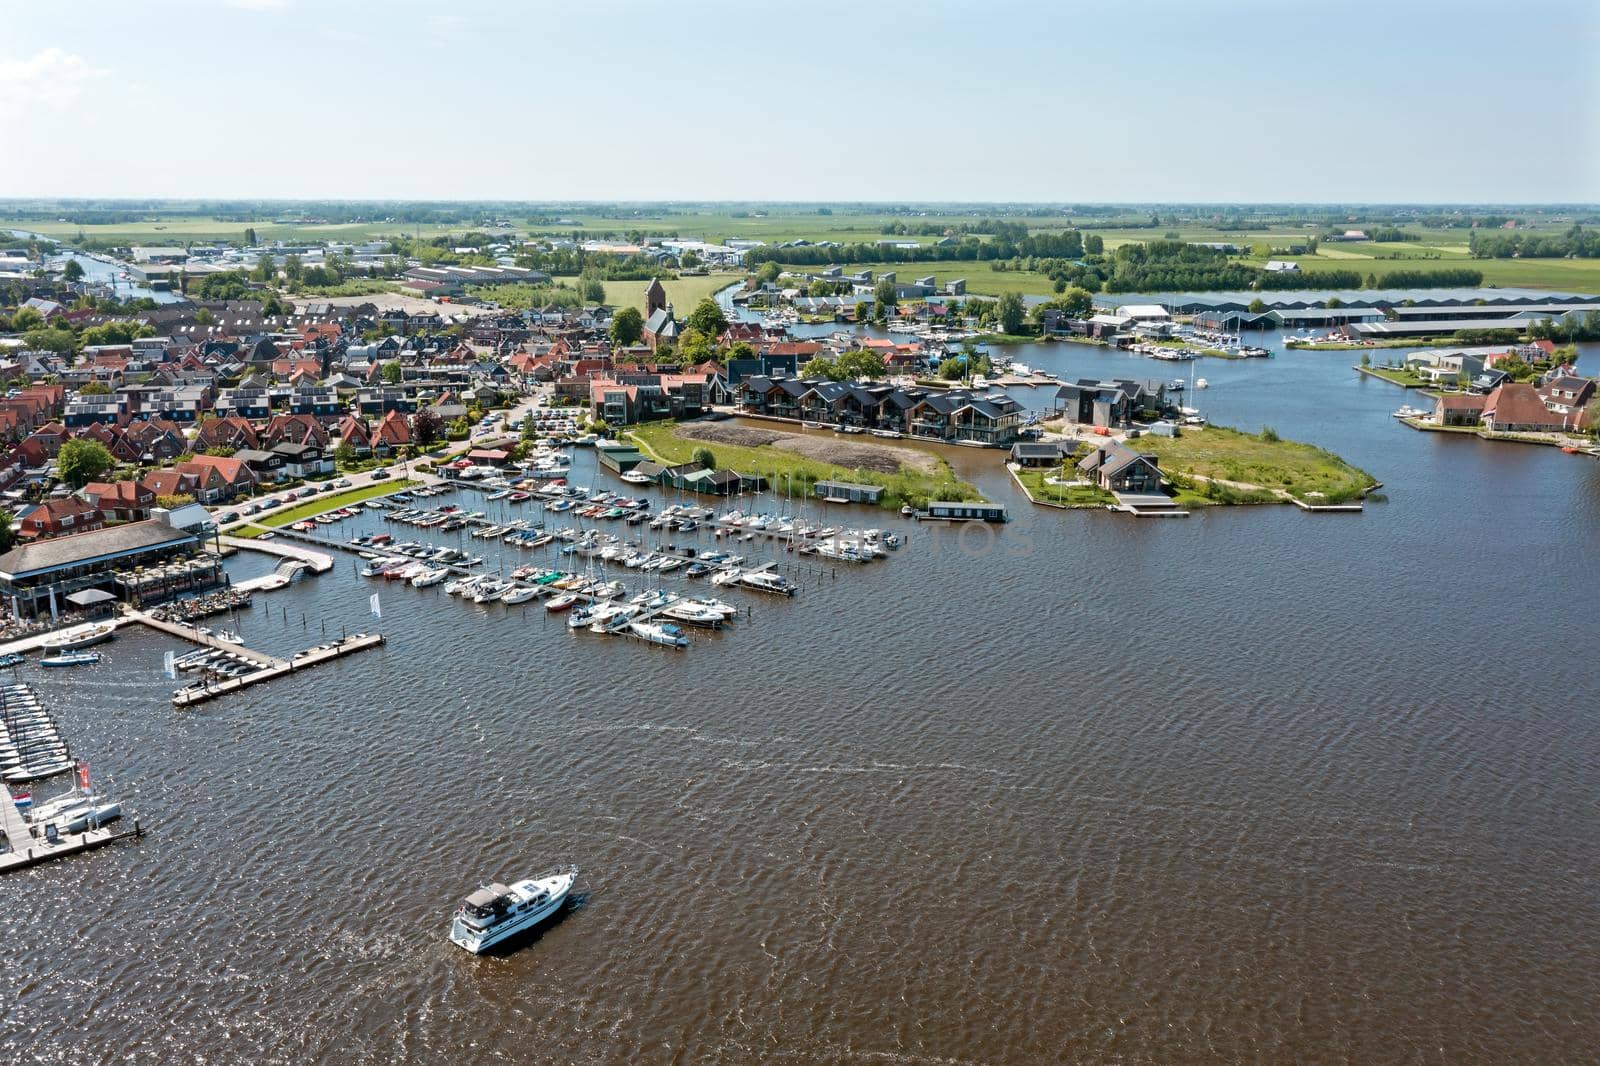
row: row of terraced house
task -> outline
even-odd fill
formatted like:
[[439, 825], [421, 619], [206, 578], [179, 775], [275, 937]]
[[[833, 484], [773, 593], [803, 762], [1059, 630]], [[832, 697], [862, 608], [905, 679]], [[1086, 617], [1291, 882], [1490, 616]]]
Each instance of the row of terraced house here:
[[735, 394], [738, 408], [748, 414], [901, 434], [919, 439], [1006, 447], [1019, 436], [1024, 415], [1020, 403], [1001, 392], [896, 386], [880, 383], [853, 383], [819, 379], [752, 376], [740, 381]]

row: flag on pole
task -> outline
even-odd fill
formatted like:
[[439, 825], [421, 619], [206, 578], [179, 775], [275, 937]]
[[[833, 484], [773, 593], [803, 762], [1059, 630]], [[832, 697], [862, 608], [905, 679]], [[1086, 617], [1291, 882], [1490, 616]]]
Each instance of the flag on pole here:
[[379, 594], [375, 592], [371, 595], [369, 603], [371, 614], [375, 617], [381, 619], [382, 615]]
[[163, 669], [165, 676], [169, 679], [176, 679], [177, 674], [177, 670], [175, 661], [176, 657], [174, 652], [170, 650], [165, 653], [163, 664]]
[[90, 767], [88, 761], [80, 761], [78, 764], [78, 775], [79, 785], [82, 790], [88, 791], [90, 787]]

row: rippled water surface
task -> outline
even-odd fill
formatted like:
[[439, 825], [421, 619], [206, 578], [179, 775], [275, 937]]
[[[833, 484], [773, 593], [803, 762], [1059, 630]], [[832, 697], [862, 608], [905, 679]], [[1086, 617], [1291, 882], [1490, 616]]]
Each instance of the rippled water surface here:
[[[251, 645], [284, 654], [343, 630], [383, 628], [388, 646], [189, 711], [173, 711], [158, 664], [170, 640], [126, 630], [92, 671], [26, 670], [103, 780], [143, 816], [147, 838], [0, 880], [0, 1055], [12, 1061], [352, 1060], [974, 1062], [1019, 1061], [1592, 1061], [1600, 1041], [1600, 743], [1595, 598], [1600, 586], [1600, 463], [1548, 450], [1418, 434], [1388, 417], [1402, 391], [1352, 374], [1349, 353], [1307, 353], [1254, 363], [1203, 363], [1210, 416], [1330, 446], [1385, 481], [1388, 500], [1354, 516], [1233, 508], [1167, 521], [1028, 509], [989, 452], [954, 451], [955, 463], [1013, 511], [1003, 530], [908, 528], [911, 544], [886, 563], [805, 581], [794, 602], [746, 598], [754, 617], [681, 653], [570, 632], [539, 609], [470, 606], [433, 591], [383, 586], [384, 620], [373, 622], [351, 560], [241, 617]], [[568, 859], [581, 865], [580, 899], [520, 952], [475, 960], [444, 941], [449, 910], [481, 878], [523, 876]], [[1065, 345], [1018, 357], [1066, 373], [1175, 376], [1173, 367]]]

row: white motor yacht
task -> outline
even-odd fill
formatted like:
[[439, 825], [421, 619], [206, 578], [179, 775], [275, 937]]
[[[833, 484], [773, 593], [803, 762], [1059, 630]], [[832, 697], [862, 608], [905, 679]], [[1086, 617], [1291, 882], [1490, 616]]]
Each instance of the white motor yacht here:
[[556, 913], [562, 906], [570, 892], [578, 872], [575, 865], [566, 870], [516, 882], [509, 886], [492, 882], [467, 896], [451, 922], [449, 938], [453, 944], [478, 955], [492, 946], [533, 927]]

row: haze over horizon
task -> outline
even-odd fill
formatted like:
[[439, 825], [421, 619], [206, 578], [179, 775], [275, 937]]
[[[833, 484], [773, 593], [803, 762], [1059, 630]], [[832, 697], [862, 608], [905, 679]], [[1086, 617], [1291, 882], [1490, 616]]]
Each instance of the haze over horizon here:
[[160, 0], [137, 6], [89, 0], [69, 20], [32, 4], [0, 0], [0, 197], [107, 197], [452, 200], [1515, 203], [1590, 202], [1600, 198], [1600, 6], [1575, 0], [1541, 0], [1518, 9], [1528, 40], [1508, 34], [1503, 4], [1355, 4], [1330, 12], [1247, 0], [1221, 13], [1163, 0], [1118, 9], [1017, 2], [978, 7], [933, 0], [916, 14], [822, 0], [801, 18], [715, 1], [670, 11], [632, 0], [543, 8], [483, 0], [444, 13], [414, 0], [396, 0], [379, 20], [359, 5], [288, 0]]

